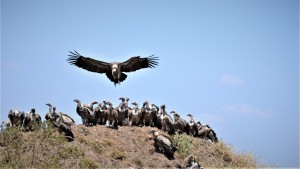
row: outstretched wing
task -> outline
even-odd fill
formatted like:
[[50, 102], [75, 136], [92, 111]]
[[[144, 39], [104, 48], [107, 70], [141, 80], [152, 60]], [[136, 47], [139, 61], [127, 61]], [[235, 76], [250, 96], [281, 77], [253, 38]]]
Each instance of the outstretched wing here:
[[124, 62], [120, 63], [122, 73], [123, 72], [130, 72], [138, 70], [144, 68], [155, 68], [158, 64], [157, 60], [159, 60], [158, 57], [152, 57], [155, 55], [151, 55], [151, 56], [144, 58], [140, 58], [140, 56], [133, 57]]
[[70, 64], [75, 65], [79, 67], [87, 70], [93, 72], [102, 73], [106, 73], [106, 72], [111, 70], [111, 68], [110, 64], [106, 62], [100, 61], [87, 57], [85, 57], [81, 55], [76, 51], [74, 49], [74, 52], [70, 51], [69, 51], [71, 54], [67, 56], [70, 56], [67, 60]]

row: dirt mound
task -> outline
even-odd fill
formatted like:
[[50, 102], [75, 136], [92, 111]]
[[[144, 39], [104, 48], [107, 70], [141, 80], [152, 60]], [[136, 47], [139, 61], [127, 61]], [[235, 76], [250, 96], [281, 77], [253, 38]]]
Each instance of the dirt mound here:
[[27, 133], [22, 133], [7, 131], [1, 132], [0, 151], [0, 167], [13, 167], [20, 166], [26, 168], [61, 167], [66, 168], [127, 168], [131, 167], [136, 168], [181, 168], [183, 161], [188, 155], [193, 155], [203, 167], [257, 167], [256, 162], [251, 154], [239, 154], [233, 153], [232, 149], [221, 141], [215, 143], [186, 135], [176, 135], [170, 136], [176, 146], [177, 150], [174, 156], [174, 160], [170, 160], [166, 157], [155, 150], [154, 141], [148, 139], [150, 127], [121, 127], [117, 130], [101, 126], [87, 127], [83, 125], [75, 125], [71, 127], [75, 137], [73, 142], [67, 142], [55, 131], [48, 132], [49, 129], [42, 129], [38, 131]]

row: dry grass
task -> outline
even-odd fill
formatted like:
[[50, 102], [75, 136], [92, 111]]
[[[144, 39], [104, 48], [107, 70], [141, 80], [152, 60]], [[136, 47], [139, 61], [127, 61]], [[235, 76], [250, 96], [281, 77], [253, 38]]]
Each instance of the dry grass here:
[[122, 127], [117, 130], [110, 129], [103, 126], [86, 127], [81, 125], [71, 127], [76, 139], [72, 142], [68, 142], [56, 131], [50, 128], [43, 128], [34, 132], [24, 133], [16, 129], [6, 130], [0, 133], [0, 168], [129, 168], [127, 167], [139, 168], [143, 167], [150, 168], [175, 168], [180, 167], [185, 157], [191, 154], [206, 168], [222, 168], [226, 167], [231, 168], [243, 167], [248, 168], [254, 168], [258, 167], [254, 156], [250, 153], [235, 153], [232, 147], [225, 144], [222, 140], [217, 143], [214, 143], [189, 136], [184, 134], [171, 136], [177, 148], [174, 160], [169, 160], [162, 154], [156, 152], [152, 140], [147, 139], [147, 134], [151, 128], [147, 127], [143, 128], [137, 127]]

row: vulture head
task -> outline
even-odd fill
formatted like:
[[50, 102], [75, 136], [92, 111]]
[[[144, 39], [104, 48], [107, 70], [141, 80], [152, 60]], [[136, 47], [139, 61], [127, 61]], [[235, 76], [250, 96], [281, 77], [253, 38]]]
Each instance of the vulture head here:
[[197, 121], [197, 125], [202, 125], [200, 121]]
[[57, 111], [56, 110], [56, 107], [53, 107], [53, 112]]
[[100, 103], [102, 102], [98, 103], [98, 106], [102, 108], [103, 106], [104, 108], [104, 103]]
[[73, 101], [77, 103], [81, 103], [79, 99], [74, 99]]
[[150, 103], [148, 101], [144, 101], [143, 103], [143, 107], [144, 107]]
[[132, 105], [137, 106], [138, 106], [138, 103], [137, 102], [133, 102]]
[[175, 117], [179, 117], [179, 114], [174, 110], [169, 113], [172, 114], [173, 112], [174, 116]]
[[186, 115], [190, 117], [193, 118], [193, 115], [189, 114]]
[[148, 132], [151, 134], [156, 137], [157, 135], [158, 137], [158, 132], [153, 129], [152, 129]]
[[91, 104], [91, 105], [98, 104], [98, 102], [97, 101], [93, 101]]
[[111, 102], [107, 101], [106, 104], [112, 107], [113, 105]]
[[165, 109], [167, 107], [164, 105], [165, 104], [161, 105], [161, 109]]
[[77, 51], [73, 50], [75, 52], [69, 51], [70, 53], [69, 57], [67, 60], [70, 64], [86, 70], [89, 71], [97, 73], [101, 73], [106, 74], [107, 78], [111, 80], [115, 85], [120, 83], [124, 81], [127, 77], [127, 75], [123, 72], [131, 72], [136, 71], [140, 69], [147, 68], [156, 68], [154, 67], [158, 65], [158, 57], [154, 57], [154, 55], [152, 55], [148, 57], [141, 58], [140, 56], [131, 57], [131, 58], [124, 62], [107, 62], [101, 61], [80, 55]]
[[129, 100], [129, 98], [126, 98], [127, 103]]
[[120, 97], [119, 100], [122, 100], [120, 101], [125, 102], [125, 97]]
[[32, 107], [31, 111], [34, 115], [35, 112], [35, 109], [33, 108]]
[[51, 107], [53, 106], [49, 103], [45, 104], [50, 107]]
[[178, 113], [174, 110], [169, 113], [171, 114], [176, 114]]

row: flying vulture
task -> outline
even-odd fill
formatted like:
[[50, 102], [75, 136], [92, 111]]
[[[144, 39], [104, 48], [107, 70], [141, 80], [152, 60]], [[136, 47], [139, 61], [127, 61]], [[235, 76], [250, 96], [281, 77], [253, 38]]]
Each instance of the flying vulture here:
[[74, 65], [92, 72], [101, 73], [105, 73], [108, 78], [115, 84], [119, 84], [124, 81], [127, 77], [127, 75], [123, 72], [131, 72], [144, 68], [156, 68], [154, 67], [158, 65], [157, 59], [158, 61], [158, 57], [154, 57], [154, 55], [152, 55], [148, 57], [142, 58], [139, 56], [132, 57], [126, 61], [124, 62], [113, 62], [109, 63], [102, 61], [97, 60], [87, 57], [81, 56], [78, 52], [74, 50], [74, 52], [70, 51], [69, 51], [71, 54], [67, 56], [71, 56], [66, 60], [71, 64]]

